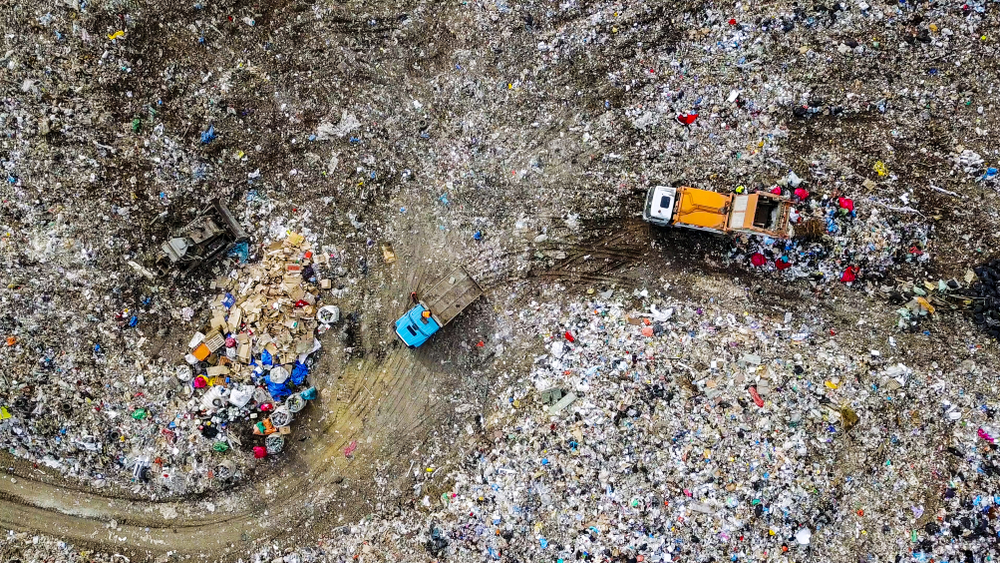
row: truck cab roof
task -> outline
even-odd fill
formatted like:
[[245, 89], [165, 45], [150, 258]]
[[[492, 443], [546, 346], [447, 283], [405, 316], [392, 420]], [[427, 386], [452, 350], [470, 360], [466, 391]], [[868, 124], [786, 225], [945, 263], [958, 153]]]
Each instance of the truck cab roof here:
[[676, 189], [672, 187], [662, 186], [655, 186], [649, 190], [645, 207], [643, 213], [644, 220], [661, 225], [668, 225], [672, 222], [674, 205], [676, 198]]
[[430, 316], [425, 317], [423, 314], [426, 310], [423, 306], [418, 304], [397, 320], [395, 324], [395, 330], [400, 339], [409, 347], [414, 348], [420, 346], [433, 334], [440, 329], [440, 325]]

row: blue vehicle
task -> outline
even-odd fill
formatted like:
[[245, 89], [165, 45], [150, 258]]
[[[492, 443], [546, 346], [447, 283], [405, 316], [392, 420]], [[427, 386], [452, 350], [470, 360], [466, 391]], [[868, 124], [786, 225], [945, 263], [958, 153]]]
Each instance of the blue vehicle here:
[[416, 305], [395, 322], [395, 333], [410, 348], [419, 347], [435, 333], [447, 324], [483, 294], [482, 290], [463, 268], [458, 268], [432, 285], [430, 289], [420, 297]]

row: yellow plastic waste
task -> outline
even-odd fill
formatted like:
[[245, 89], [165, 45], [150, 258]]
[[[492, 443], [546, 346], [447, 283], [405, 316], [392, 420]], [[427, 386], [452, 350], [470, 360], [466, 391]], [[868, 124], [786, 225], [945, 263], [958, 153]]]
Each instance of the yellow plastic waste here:
[[935, 309], [924, 297], [917, 296], [916, 301], [926, 310], [930, 313], [934, 315]]

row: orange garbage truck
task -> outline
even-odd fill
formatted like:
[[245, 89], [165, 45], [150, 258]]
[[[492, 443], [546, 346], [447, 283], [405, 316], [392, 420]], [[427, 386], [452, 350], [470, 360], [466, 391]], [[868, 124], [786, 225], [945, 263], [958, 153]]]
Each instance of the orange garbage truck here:
[[741, 233], [784, 239], [793, 237], [794, 232], [791, 224], [792, 204], [788, 198], [761, 192], [750, 194], [726, 194], [684, 186], [677, 187], [656, 186], [649, 188], [642, 219], [655, 225], [680, 227], [720, 234]]

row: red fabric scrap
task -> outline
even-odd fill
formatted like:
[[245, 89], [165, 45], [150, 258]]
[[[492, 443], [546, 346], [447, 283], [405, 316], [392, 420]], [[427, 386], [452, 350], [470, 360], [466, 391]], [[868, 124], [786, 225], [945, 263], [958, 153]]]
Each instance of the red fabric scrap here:
[[266, 457], [267, 453], [266, 448], [262, 446], [253, 446], [253, 452], [255, 459], [261, 459]]
[[850, 212], [854, 212], [854, 204], [852, 200], [848, 198], [842, 197], [838, 197], [838, 206]]
[[809, 197], [809, 192], [803, 188], [798, 188], [794, 190], [794, 194], [798, 199], [803, 200]]
[[860, 269], [858, 266], [854, 265], [846, 268], [841, 277], [840, 281], [846, 283], [852, 282], [856, 280], [856, 275], [859, 273]]
[[698, 113], [684, 113], [677, 116], [677, 120], [681, 123], [686, 125], [690, 125], [694, 123], [698, 117]]
[[751, 263], [755, 266], [759, 267], [764, 265], [766, 262], [766, 258], [760, 253], [756, 253], [751, 256]]

